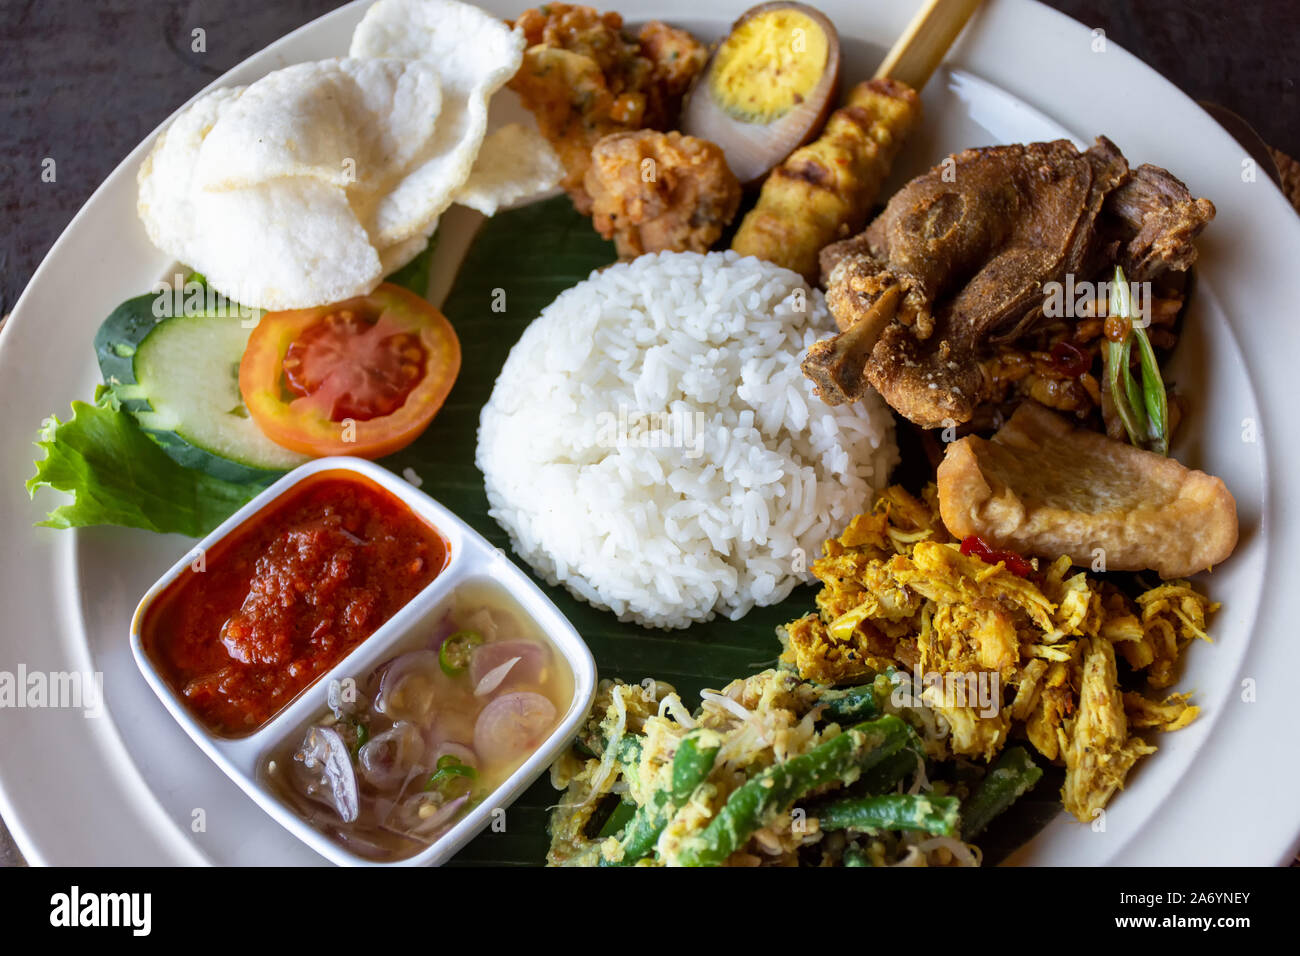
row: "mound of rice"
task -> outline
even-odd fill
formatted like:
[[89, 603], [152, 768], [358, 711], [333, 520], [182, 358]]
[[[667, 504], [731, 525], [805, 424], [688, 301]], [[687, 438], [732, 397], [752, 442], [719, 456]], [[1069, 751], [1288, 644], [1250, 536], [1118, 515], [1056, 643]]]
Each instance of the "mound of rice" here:
[[480, 420], [477, 455], [494, 519], [509, 533], [515, 551], [551, 584], [563, 584], [577, 597], [648, 627], [678, 628], [722, 614], [737, 620], [755, 606], [779, 602], [803, 579], [823, 540], [838, 534], [853, 515], [871, 506], [897, 459], [892, 417], [879, 398], [831, 409], [814, 396], [798, 365], [807, 346], [835, 330], [820, 291], [810, 290], [797, 273], [735, 253], [659, 253], [607, 268], [561, 294], [527, 329], [509, 356]]

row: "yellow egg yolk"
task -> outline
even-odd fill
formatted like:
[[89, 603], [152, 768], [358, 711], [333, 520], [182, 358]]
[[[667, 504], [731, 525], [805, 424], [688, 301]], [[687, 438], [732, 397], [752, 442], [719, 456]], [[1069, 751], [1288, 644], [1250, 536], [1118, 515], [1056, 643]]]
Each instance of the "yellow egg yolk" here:
[[767, 123], [782, 116], [811, 93], [821, 78], [828, 59], [828, 39], [822, 27], [813, 19], [800, 11], [786, 8], [772, 10], [750, 18], [736, 28], [720, 47], [709, 77], [710, 90], [716, 101], [734, 118], [755, 123]]

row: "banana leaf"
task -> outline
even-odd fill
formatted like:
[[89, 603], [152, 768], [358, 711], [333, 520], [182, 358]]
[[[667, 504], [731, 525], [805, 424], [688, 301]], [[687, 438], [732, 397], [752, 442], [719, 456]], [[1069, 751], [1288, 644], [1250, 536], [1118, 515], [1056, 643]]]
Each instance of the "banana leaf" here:
[[[589, 220], [577, 214], [564, 196], [493, 216], [484, 224], [467, 253], [443, 308], [461, 340], [463, 363], [459, 378], [433, 425], [415, 444], [383, 462], [396, 472], [413, 468], [424, 489], [512, 557], [508, 537], [489, 515], [482, 477], [474, 463], [478, 419], [508, 354], [526, 327], [558, 294], [617, 258], [612, 245], [596, 235]], [[600, 675], [636, 683], [648, 676], [674, 685], [689, 708], [697, 703], [700, 688], [715, 688], [773, 665], [780, 650], [775, 628], [812, 610], [814, 589], [802, 586], [780, 605], [756, 609], [737, 622], [723, 618], [675, 631], [657, 631], [618, 621], [613, 613], [598, 610], [533, 576], [536, 581], [573, 624], [592, 650]], [[547, 817], [560, 795], [544, 776], [508, 809], [501, 833], [488, 829], [460, 853], [453, 863], [465, 865], [541, 865], [548, 846]]]
[[[561, 292], [617, 259], [612, 245], [595, 234], [588, 219], [577, 214], [564, 196], [497, 215], [486, 221], [469, 249], [443, 307], [460, 339], [464, 363], [456, 384], [431, 428], [411, 447], [383, 461], [398, 474], [409, 466], [422, 479], [421, 488], [457, 514], [512, 557], [506, 533], [489, 517], [482, 476], [474, 464], [478, 419], [508, 354], [526, 327]], [[535, 578], [591, 647], [600, 675], [636, 682], [649, 676], [673, 684], [690, 706], [702, 687], [716, 687], [774, 664], [779, 649], [775, 628], [812, 608], [812, 589], [801, 588], [780, 606], [757, 609], [738, 622], [721, 619], [676, 631], [653, 631], [625, 622]], [[536, 865], [543, 863], [549, 841], [546, 830], [548, 810], [560, 796], [544, 777], [507, 811], [503, 832], [487, 831], [458, 855], [457, 863]]]

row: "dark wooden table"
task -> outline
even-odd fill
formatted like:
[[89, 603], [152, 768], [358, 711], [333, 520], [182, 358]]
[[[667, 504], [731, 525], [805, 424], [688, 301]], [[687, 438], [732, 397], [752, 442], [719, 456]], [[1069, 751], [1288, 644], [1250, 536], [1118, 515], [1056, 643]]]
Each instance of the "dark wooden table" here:
[[[203, 86], [273, 40], [341, 4], [331, 0], [196, 0], [143, 3], [138, 0], [0, 0], [0, 202], [5, 226], [0, 242], [0, 316], [8, 312], [56, 238], [97, 186], [151, 129]], [[1243, 117], [1269, 145], [1300, 157], [1300, 4], [1293, 0], [1046, 0], [1054, 6], [1143, 59], [1194, 98], [1217, 104]], [[22, 862], [0, 823], [0, 863]], [[205, 30], [206, 52], [191, 52], [192, 30]], [[44, 159], [55, 159], [55, 182], [44, 182], [41, 173]]]

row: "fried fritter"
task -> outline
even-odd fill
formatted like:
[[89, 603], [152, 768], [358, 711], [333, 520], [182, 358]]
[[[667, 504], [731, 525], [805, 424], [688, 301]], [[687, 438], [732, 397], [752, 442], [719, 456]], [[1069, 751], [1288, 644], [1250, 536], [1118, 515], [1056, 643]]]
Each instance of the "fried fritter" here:
[[707, 252], [735, 215], [741, 198], [741, 186], [727, 164], [722, 150], [713, 143], [675, 132], [641, 131], [611, 134], [599, 140], [592, 150], [592, 160], [583, 182], [592, 202], [593, 225], [600, 234], [615, 241], [620, 259], [661, 251]]
[[567, 171], [562, 183], [579, 211], [589, 215], [592, 205], [583, 183], [594, 143], [605, 135], [644, 128], [668, 129], [675, 125], [685, 91], [707, 60], [707, 49], [687, 32], [657, 21], [644, 25], [635, 39], [623, 32], [621, 15], [612, 12], [602, 14], [590, 7], [556, 3], [524, 12], [515, 23], [523, 30], [528, 44], [521, 67], [509, 84], [536, 118], [541, 131], [558, 153]]

